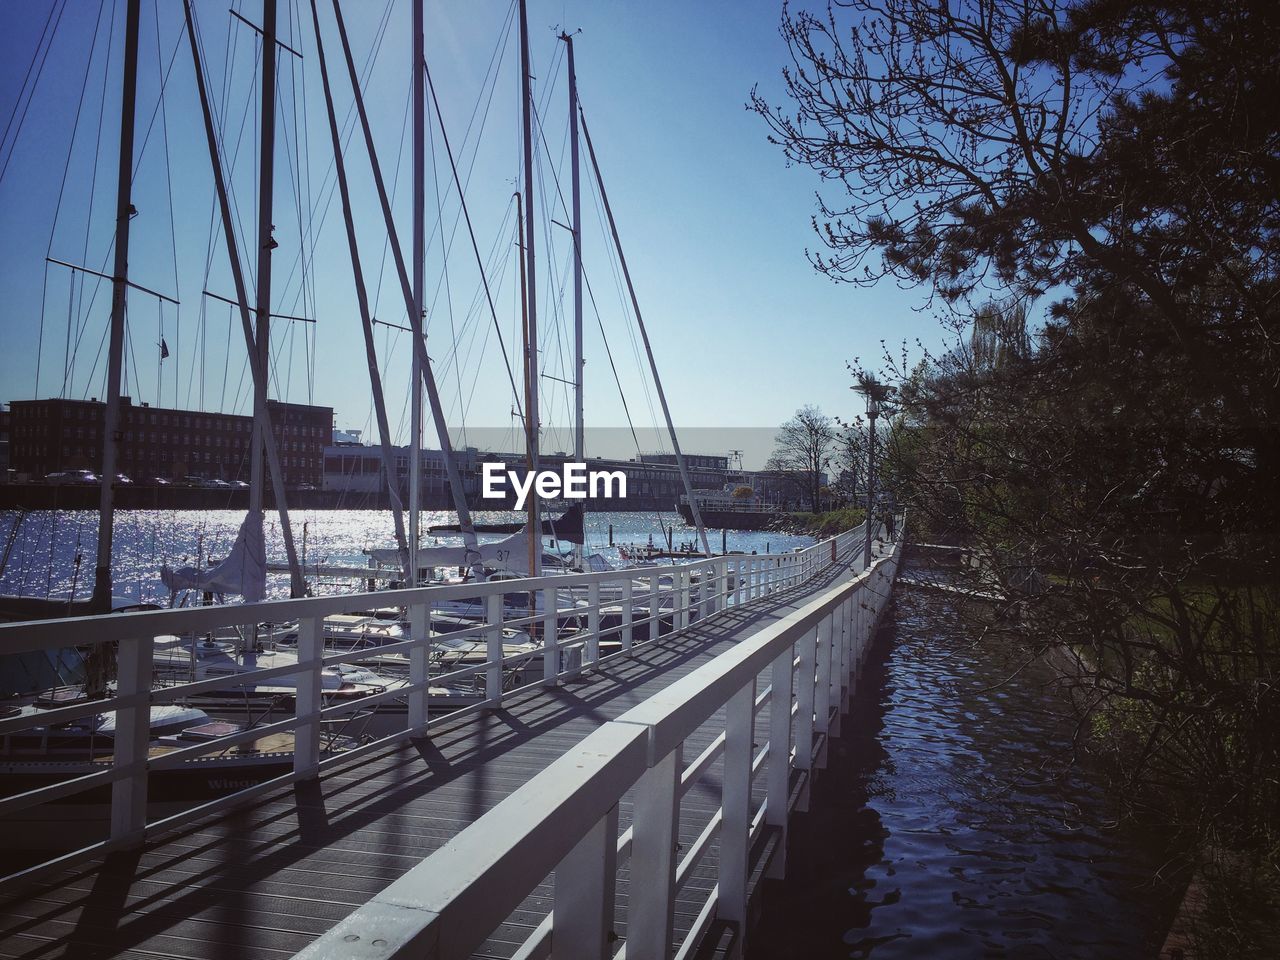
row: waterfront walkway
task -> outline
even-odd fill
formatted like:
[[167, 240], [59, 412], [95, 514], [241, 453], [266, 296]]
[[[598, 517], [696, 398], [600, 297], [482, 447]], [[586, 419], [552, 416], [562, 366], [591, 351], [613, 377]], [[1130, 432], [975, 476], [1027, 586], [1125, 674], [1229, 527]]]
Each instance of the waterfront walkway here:
[[[1, 891], [0, 956], [30, 958], [285, 958], [293, 955], [488, 811], [592, 731], [796, 609], [824, 588], [850, 580], [861, 565], [857, 547], [810, 582], [733, 608], [673, 636], [635, 647], [632, 657], [609, 661], [563, 685], [511, 695], [498, 710], [435, 727], [427, 738], [396, 745], [230, 813], [181, 828], [137, 850], [109, 855], [13, 890]], [[681, 847], [691, 846], [720, 806], [719, 760], [692, 785], [681, 802]], [[480, 951], [481, 956], [510, 957], [548, 909], [552, 888], [545, 882]], [[713, 844], [683, 885], [676, 907], [676, 933], [687, 932], [716, 880], [718, 852]], [[692, 759], [724, 730], [723, 710], [686, 742], [686, 759]], [[625, 938], [626, 870], [620, 874], [614, 933]], [[629, 797], [620, 805], [619, 818], [624, 829], [631, 817]], [[757, 729], [768, 729], [768, 704], [756, 719]], [[756, 786], [756, 807], [764, 785]]]

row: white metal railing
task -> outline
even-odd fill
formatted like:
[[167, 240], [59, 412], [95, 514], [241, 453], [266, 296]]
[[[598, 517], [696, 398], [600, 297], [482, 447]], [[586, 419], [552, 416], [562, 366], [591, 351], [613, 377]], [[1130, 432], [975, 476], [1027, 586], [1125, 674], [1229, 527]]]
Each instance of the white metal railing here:
[[[739, 947], [744, 938], [752, 844], [767, 825], [781, 834], [770, 870], [785, 870], [786, 833], [794, 773], [822, 766], [827, 735], [835, 735], [880, 615], [890, 595], [900, 558], [901, 540], [864, 572], [838, 585], [600, 728], [298, 955], [298, 960], [360, 957], [458, 959], [469, 957], [539, 885], [552, 876], [552, 910], [514, 955], [525, 960], [553, 955], [559, 960], [691, 957], [714, 919], [737, 924]], [[723, 764], [721, 804], [688, 851], [679, 850], [682, 794], [718, 759]], [[676, 894], [718, 837], [717, 881], [691, 926], [675, 944]], [[629, 860], [625, 942], [610, 943], [619, 868]], [[724, 729], [708, 748], [686, 766], [685, 742], [723, 709]], [[767, 702], [770, 708], [764, 747], [756, 751], [756, 716]], [[618, 805], [628, 793], [632, 800], [632, 825], [619, 836]], [[752, 783], [759, 775], [765, 778], [764, 803], [752, 810]], [[767, 670], [767, 686], [757, 693], [758, 680]]]
[[[289, 783], [316, 776], [322, 768], [346, 763], [468, 713], [498, 707], [513, 690], [507, 684], [513, 668], [522, 666], [523, 686], [550, 685], [631, 651], [635, 643], [689, 627], [689, 623], [801, 584], [823, 573], [840, 557], [859, 555], [865, 526], [793, 553], [721, 556], [683, 564], [299, 599], [130, 613], [0, 625], [0, 650], [7, 654], [113, 644], [117, 666], [116, 688], [106, 696], [19, 716], [0, 717], [0, 740], [36, 726], [43, 728], [113, 711], [116, 719], [111, 761], [69, 779], [0, 797], [0, 819], [88, 790], [111, 786], [110, 822], [104, 838], [26, 871], [23, 875], [77, 862], [112, 848], [136, 844], [149, 835], [247, 802]], [[283, 677], [296, 685], [294, 715], [154, 756], [150, 749], [150, 706], [182, 702], [198, 694], [247, 687]], [[236, 628], [247, 633], [284, 623], [297, 623], [297, 663], [156, 686], [152, 679], [155, 638], [166, 636], [210, 636]], [[175, 814], [148, 816], [148, 786], [153, 774], [279, 734], [294, 736], [290, 769]], [[367, 611], [371, 605], [403, 608], [410, 638], [368, 649], [331, 652], [325, 646], [325, 617]], [[344, 703], [328, 703], [322, 689], [324, 667], [362, 662], [374, 655], [401, 654], [407, 661], [407, 675], [395, 687]], [[460, 600], [483, 604], [483, 615], [473, 627], [447, 634], [449, 638], [484, 641], [484, 660], [433, 672], [443, 646], [430, 627], [441, 609]], [[399, 728], [339, 752], [324, 751], [326, 725], [357, 712], [392, 707], [405, 712]], [[470, 684], [475, 697], [451, 712], [429, 713], [432, 686]], [[539, 635], [540, 648], [505, 656], [503, 628], [520, 628]], [[543, 604], [513, 608], [504, 598], [540, 596]], [[540, 671], [530, 661], [541, 658]]]

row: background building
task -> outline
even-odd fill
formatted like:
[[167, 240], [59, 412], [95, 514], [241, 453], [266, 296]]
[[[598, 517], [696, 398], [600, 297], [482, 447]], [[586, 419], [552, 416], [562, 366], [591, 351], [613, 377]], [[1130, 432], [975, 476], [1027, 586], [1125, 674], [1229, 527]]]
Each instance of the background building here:
[[[193, 477], [231, 481], [249, 480], [252, 417], [135, 405], [125, 396], [121, 407], [121, 442], [118, 470], [136, 481], [156, 477], [172, 480]], [[14, 401], [10, 404], [10, 462], [19, 478], [38, 480], [52, 472], [81, 469], [101, 470], [105, 403], [95, 400], [57, 399]], [[320, 487], [324, 473], [323, 453], [332, 436], [332, 408], [267, 401], [286, 487]]]
[[[684, 488], [674, 455], [644, 455], [640, 460], [586, 459], [587, 471], [622, 471], [627, 477], [627, 499], [588, 499], [585, 506], [592, 511], [652, 510], [673, 511]], [[340, 496], [339, 506], [386, 506], [381, 454], [377, 446], [359, 446], [346, 441], [353, 432], [335, 432], [335, 442], [324, 450], [323, 489]], [[507, 502], [482, 499], [482, 467], [485, 462], [501, 463], [514, 472], [526, 469], [524, 453], [492, 453], [469, 447], [453, 450], [469, 505], [475, 510], [501, 510], [513, 507], [514, 493]], [[422, 504], [425, 509], [450, 510], [454, 507], [442, 452], [438, 450], [422, 450]], [[726, 456], [696, 455], [685, 456], [696, 489], [721, 489], [729, 480]], [[399, 493], [406, 506], [408, 496], [409, 448], [397, 446], [394, 450]], [[540, 459], [540, 468], [556, 470], [574, 458], [564, 454], [544, 454]]]

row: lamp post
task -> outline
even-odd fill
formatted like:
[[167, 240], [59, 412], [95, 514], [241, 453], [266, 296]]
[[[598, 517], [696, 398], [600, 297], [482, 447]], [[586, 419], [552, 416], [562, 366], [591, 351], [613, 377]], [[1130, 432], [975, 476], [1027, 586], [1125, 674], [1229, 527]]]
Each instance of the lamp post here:
[[878, 382], [875, 378], [869, 375], [860, 375], [857, 384], [850, 388], [866, 397], [866, 411], [869, 422], [866, 509], [865, 532], [863, 554], [863, 569], [869, 568], [871, 561], [871, 550], [874, 525], [873, 514], [875, 499], [875, 457], [876, 421], [881, 412], [882, 406], [892, 389]]

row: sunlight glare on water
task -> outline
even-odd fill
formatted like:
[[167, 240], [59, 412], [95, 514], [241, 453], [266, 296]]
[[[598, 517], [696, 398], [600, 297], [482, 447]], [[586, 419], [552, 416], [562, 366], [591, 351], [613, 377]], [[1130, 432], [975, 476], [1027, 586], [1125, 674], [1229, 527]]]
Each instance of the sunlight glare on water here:
[[[178, 511], [117, 511], [112, 567], [118, 595], [167, 604], [168, 594], [158, 578], [161, 565], [182, 566], [224, 557], [232, 545], [245, 514], [238, 510]], [[7, 543], [15, 522], [21, 521], [5, 573], [0, 579], [0, 593], [42, 597], [49, 596], [87, 598], [92, 588], [98, 517], [96, 511], [34, 511], [22, 516], [14, 510], [0, 512], [0, 543]], [[368, 560], [362, 550], [395, 545], [392, 515], [386, 510], [302, 510], [289, 513], [294, 539], [300, 555], [305, 545], [306, 566], [323, 565], [365, 566]], [[620, 559], [617, 547], [609, 547], [609, 530], [612, 525], [615, 544], [664, 542], [661, 524], [674, 525], [673, 544], [696, 541], [696, 532], [673, 513], [615, 512], [586, 515], [587, 553], [599, 552], [614, 563]], [[728, 531], [728, 550], [783, 552], [812, 544], [812, 537], [774, 532]], [[458, 535], [425, 536], [428, 526], [456, 523], [454, 512], [438, 511], [422, 513], [423, 546], [461, 544]], [[269, 563], [283, 563], [287, 560], [278, 516], [269, 512], [264, 520]], [[352, 588], [352, 581], [337, 582], [308, 575], [314, 593], [342, 592]], [[268, 597], [288, 597], [288, 574], [274, 573], [268, 577]], [[519, 521], [520, 514], [475, 512], [476, 523]], [[720, 550], [721, 532], [708, 531], [713, 552]]]

